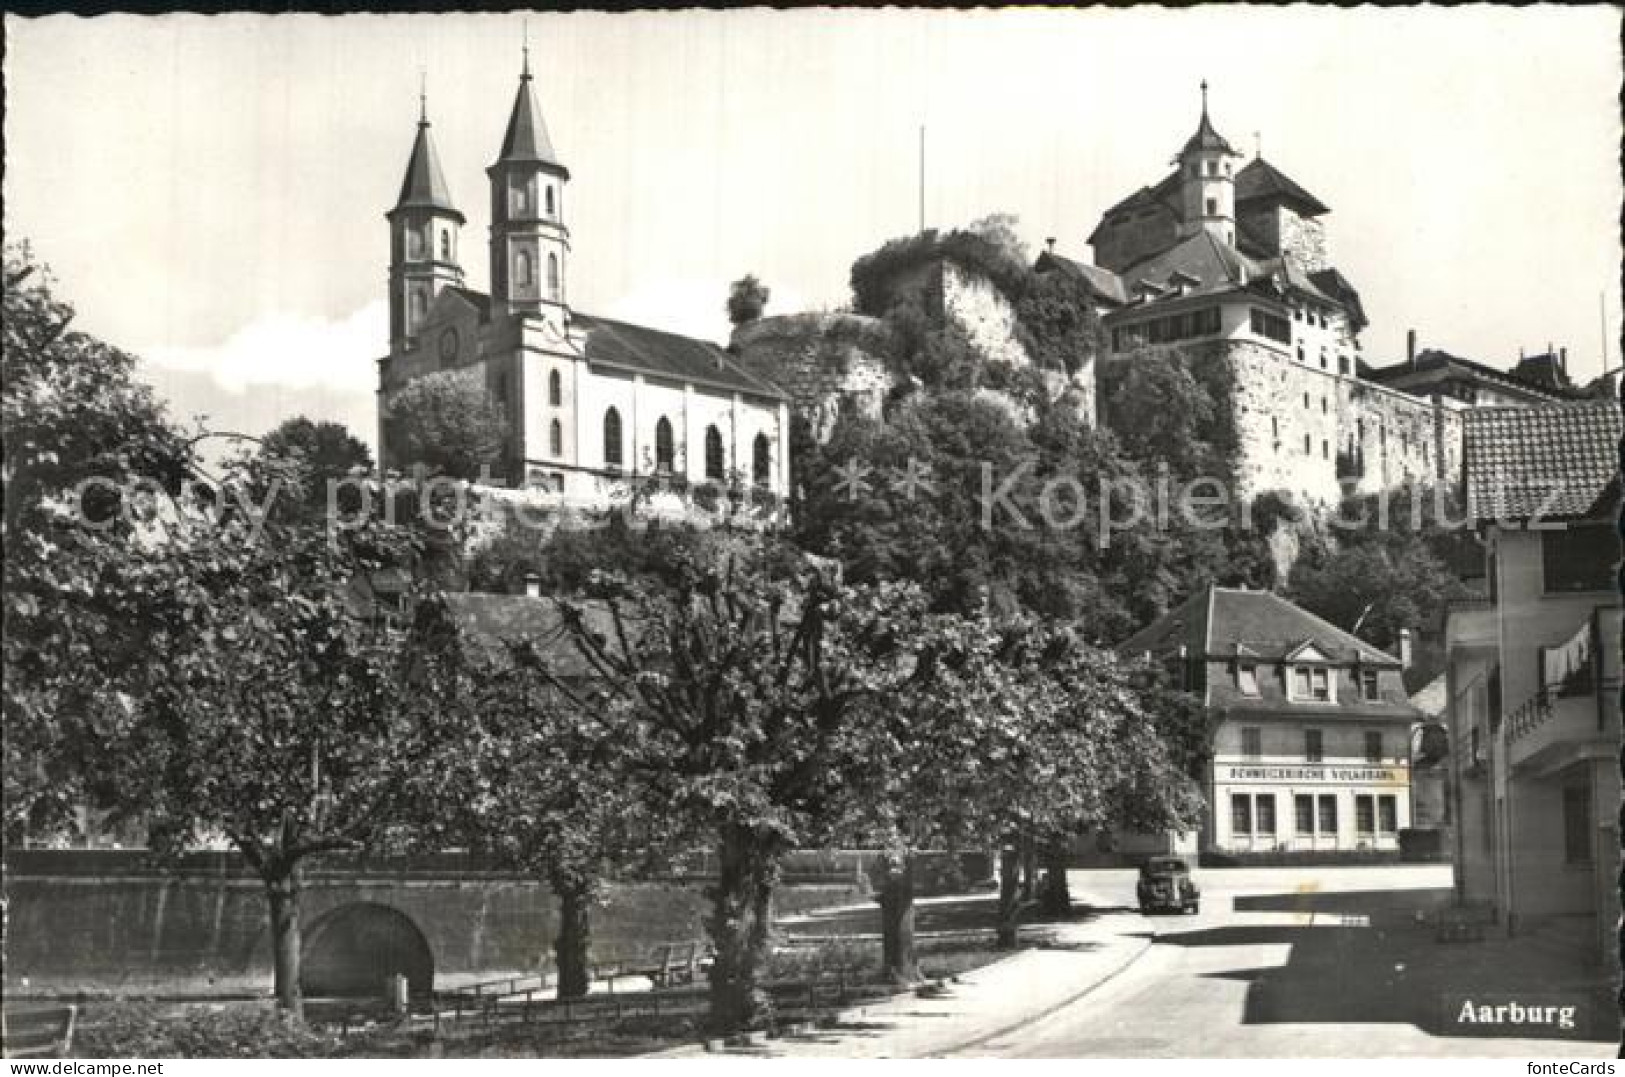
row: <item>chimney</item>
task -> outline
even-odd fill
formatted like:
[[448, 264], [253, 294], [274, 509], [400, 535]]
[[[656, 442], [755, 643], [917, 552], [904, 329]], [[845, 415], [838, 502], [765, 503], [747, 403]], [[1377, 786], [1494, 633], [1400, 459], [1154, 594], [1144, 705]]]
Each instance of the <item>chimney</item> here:
[[1047, 237], [1045, 241], [1047, 250], [1049, 253], [1053, 253], [1056, 241], [1056, 237]]
[[1399, 658], [1403, 669], [1410, 669], [1413, 659], [1413, 634], [1409, 628], [1402, 628], [1399, 635]]
[[1417, 334], [1415, 328], [1407, 330], [1407, 363], [1413, 365], [1416, 359], [1417, 341]]
[[1559, 370], [1566, 374], [1566, 369], [1567, 351], [1566, 346], [1559, 349], [1558, 354], [1558, 366]]
[[541, 598], [541, 579], [539, 575], [532, 573], [526, 575], [524, 579], [525, 593], [528, 597], [537, 598]]

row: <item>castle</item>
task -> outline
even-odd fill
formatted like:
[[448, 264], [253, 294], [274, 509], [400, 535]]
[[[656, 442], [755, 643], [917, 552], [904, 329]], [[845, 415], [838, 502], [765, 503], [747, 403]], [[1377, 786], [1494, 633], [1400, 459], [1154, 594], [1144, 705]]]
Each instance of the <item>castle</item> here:
[[703, 486], [783, 497], [788, 485], [789, 416], [786, 396], [777, 386], [749, 372], [713, 343], [586, 313], [568, 303], [571, 232], [567, 223], [567, 190], [572, 175], [555, 150], [532, 91], [528, 52], [497, 159], [487, 169], [492, 220], [489, 245], [490, 293], [465, 287], [460, 231], [466, 217], [456, 208], [440, 164], [424, 104], [397, 202], [390, 211], [389, 354], [379, 361], [378, 401], [380, 457], [384, 468], [407, 468], [390, 402], [411, 381], [435, 372], [449, 372], [482, 387], [510, 425], [497, 481], [588, 503], [611, 501], [639, 480], [655, 480], [677, 489]]

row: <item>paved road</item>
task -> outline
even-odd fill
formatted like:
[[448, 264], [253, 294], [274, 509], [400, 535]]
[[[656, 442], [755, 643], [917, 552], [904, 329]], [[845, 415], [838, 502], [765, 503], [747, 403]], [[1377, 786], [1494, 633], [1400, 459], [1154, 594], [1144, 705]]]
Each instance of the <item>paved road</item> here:
[[[1144, 953], [1111, 979], [1051, 1014], [959, 1053], [1003, 1057], [1413, 1056], [1417, 1055], [1611, 1056], [1614, 1050], [1605, 997], [1599, 1000], [1572, 953], [1543, 950], [1537, 940], [1440, 945], [1414, 913], [1448, 899], [1449, 868], [1401, 867], [1202, 870], [1203, 907], [1197, 916], [1113, 917], [1116, 930], [1154, 936]], [[1465, 1026], [1458, 1021], [1461, 1002], [1555, 1001], [1579, 1005], [1578, 1023], [1596, 1022], [1562, 1038], [1543, 1030]], [[1134, 874], [1127, 871], [1083, 871], [1070, 877], [1076, 896], [1099, 905], [1132, 907]]]

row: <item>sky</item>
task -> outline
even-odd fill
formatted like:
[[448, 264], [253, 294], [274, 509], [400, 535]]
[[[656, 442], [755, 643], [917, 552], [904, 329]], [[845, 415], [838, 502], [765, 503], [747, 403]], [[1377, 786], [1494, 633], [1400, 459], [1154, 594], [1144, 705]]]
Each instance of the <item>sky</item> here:
[[950, 229], [992, 213], [1015, 213], [1025, 242], [1080, 258], [1102, 209], [1161, 177], [1198, 120], [1200, 80], [1208, 79], [1213, 123], [1240, 152], [1262, 154], [1327, 204], [1331, 258], [1361, 291], [1369, 319], [1363, 354], [1378, 365], [1404, 357], [1405, 336], [1501, 367], [1550, 344], [1568, 347], [1571, 372], [1584, 381], [1600, 372], [1606, 319], [1608, 365], [1620, 365], [1620, 12], [1604, 7], [1340, 9], [1292, 8], [947, 11], [834, 9], [542, 14], [7, 17], [4, 220], [7, 241], [26, 238], [79, 311], [79, 327], [133, 352], [180, 419], [206, 414], [209, 427], [258, 434], [293, 414], [340, 420], [371, 442], [377, 358], [386, 352], [387, 223], [416, 128], [421, 80], [450, 192], [468, 219], [461, 243], [469, 286], [485, 289], [489, 205], [484, 169], [496, 158], [528, 37], [539, 105], [572, 179], [566, 203], [574, 248], [568, 294], [579, 309], [724, 341], [727, 283], [752, 272], [773, 290], [768, 314], [843, 305], [851, 261], [919, 224], [920, 128], [924, 127], [925, 224]]

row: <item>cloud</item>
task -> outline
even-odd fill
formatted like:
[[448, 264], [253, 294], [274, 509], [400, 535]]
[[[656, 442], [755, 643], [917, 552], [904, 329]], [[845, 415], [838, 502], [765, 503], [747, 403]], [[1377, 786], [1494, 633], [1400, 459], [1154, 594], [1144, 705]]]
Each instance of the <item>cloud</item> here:
[[138, 351], [153, 367], [182, 372], [207, 374], [223, 390], [236, 393], [267, 387], [295, 390], [367, 391], [373, 389], [376, 379], [375, 359], [387, 352], [387, 304], [381, 299], [337, 320], [290, 314], [272, 314], [246, 325], [221, 344], [210, 346], [150, 346]]

